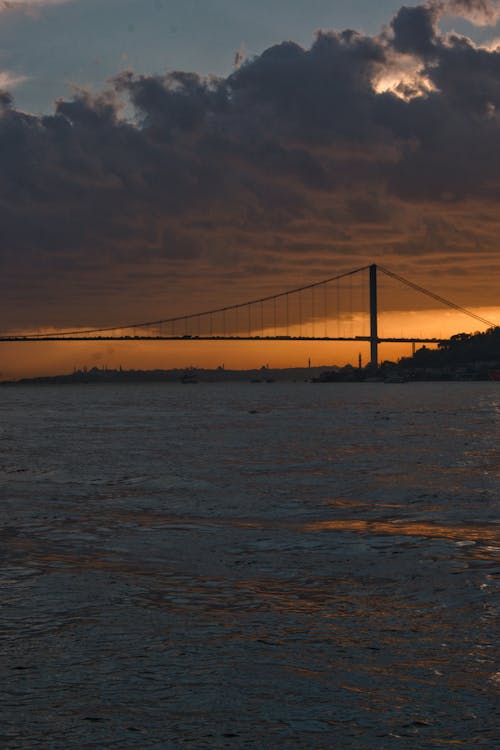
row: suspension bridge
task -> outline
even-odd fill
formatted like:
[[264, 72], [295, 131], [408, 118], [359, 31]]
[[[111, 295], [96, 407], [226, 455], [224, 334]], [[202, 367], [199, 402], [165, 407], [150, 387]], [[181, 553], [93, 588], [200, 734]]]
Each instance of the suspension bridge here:
[[[210, 341], [340, 341], [370, 342], [370, 363], [373, 368], [378, 368], [378, 345], [385, 343], [441, 343], [444, 338], [410, 336], [384, 337], [379, 336], [379, 279], [381, 274], [416, 292], [424, 295], [446, 307], [462, 313], [489, 328], [495, 324], [467, 309], [425, 288], [418, 285], [380, 265], [372, 264], [316, 282], [275, 294], [227, 306], [151, 321], [104, 327], [9, 335], [0, 335], [0, 342], [97, 341], [185, 341], [189, 340]], [[366, 332], [355, 335], [352, 330], [342, 330], [341, 321], [346, 317], [342, 309], [347, 297], [351, 308], [350, 317], [352, 322], [354, 308], [362, 312], [367, 321]], [[357, 277], [362, 281], [356, 289], [352, 282]]]

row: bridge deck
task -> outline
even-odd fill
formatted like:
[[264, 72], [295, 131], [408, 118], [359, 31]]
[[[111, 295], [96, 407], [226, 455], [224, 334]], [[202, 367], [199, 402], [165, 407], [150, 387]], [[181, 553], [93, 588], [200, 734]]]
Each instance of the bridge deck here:
[[[370, 336], [341, 337], [293, 336], [197, 336], [193, 335], [173, 336], [147, 336], [143, 335], [129, 336], [113, 336], [109, 335], [97, 336], [67, 336], [45, 335], [33, 335], [29, 336], [0, 336], [0, 342], [41, 342], [56, 341], [60, 342], [75, 341], [314, 341], [371, 342]], [[390, 338], [377, 338], [378, 343], [440, 343], [446, 339], [432, 338], [416, 338], [390, 337]]]

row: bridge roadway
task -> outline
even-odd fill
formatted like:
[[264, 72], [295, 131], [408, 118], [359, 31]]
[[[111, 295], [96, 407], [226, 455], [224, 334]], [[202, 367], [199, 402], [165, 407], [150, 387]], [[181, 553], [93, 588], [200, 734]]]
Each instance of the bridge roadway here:
[[[187, 335], [171, 336], [153, 335], [115, 336], [108, 335], [98, 336], [61, 336], [40, 334], [25, 336], [0, 336], [0, 342], [42, 342], [55, 341], [59, 342], [70, 341], [318, 341], [369, 342], [373, 341], [373, 337], [367, 336], [343, 337], [291, 336], [209, 336]], [[431, 343], [438, 344], [447, 340], [440, 338], [425, 338], [415, 337], [409, 338], [401, 337], [377, 338], [377, 343]]]

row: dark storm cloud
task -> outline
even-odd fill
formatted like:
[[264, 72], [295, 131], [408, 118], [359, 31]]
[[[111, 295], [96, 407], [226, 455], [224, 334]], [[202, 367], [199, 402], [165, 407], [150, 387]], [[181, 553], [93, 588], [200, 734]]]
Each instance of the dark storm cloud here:
[[12, 95], [5, 91], [0, 90], [0, 109], [4, 110], [12, 106], [13, 102], [13, 100]]
[[394, 35], [393, 46], [398, 52], [412, 54], [426, 58], [435, 52], [438, 38], [437, 22], [438, 18], [437, 10], [431, 6], [423, 6], [409, 7], [403, 6], [396, 15], [391, 24]]
[[[468, 38], [439, 33], [438, 20], [444, 13], [459, 13], [478, 21], [494, 17], [495, 5], [479, 0], [451, 0], [401, 8], [385, 32], [374, 38], [351, 31], [320, 31], [309, 50], [287, 41], [240, 65], [227, 79], [204, 79], [192, 73], [175, 72], [162, 76], [140, 76], [127, 71], [112, 81], [109, 90], [98, 95], [78, 90], [70, 101], [58, 101], [52, 116], [38, 117], [17, 111], [8, 92], [0, 93], [0, 232], [7, 297], [14, 279], [35, 289], [43, 276], [47, 288], [72, 276], [89, 279], [98, 272], [118, 278], [130, 278], [130, 266], [145, 270], [153, 264], [186, 260], [189, 274], [198, 261], [229, 264], [228, 271], [249, 268], [260, 249], [273, 245], [284, 258], [292, 245], [312, 254], [329, 237], [342, 237], [339, 255], [369, 252], [369, 239], [359, 240], [368, 225], [382, 226], [401, 237], [403, 215], [419, 211], [419, 203], [433, 202], [445, 213], [459, 200], [499, 201], [497, 173], [500, 167], [500, 52], [475, 46]], [[430, 222], [425, 227], [425, 252], [439, 253], [439, 243], [428, 242]], [[407, 72], [391, 86], [381, 84], [400, 70]]]
[[393, 19], [391, 25], [394, 36], [392, 43], [395, 49], [399, 52], [413, 54], [425, 58], [435, 54], [442, 41], [439, 36], [438, 21], [442, 16], [451, 15], [460, 15], [477, 24], [494, 24], [500, 16], [500, 9], [497, 3], [487, 0], [428, 0], [427, 3], [415, 6], [402, 6]]

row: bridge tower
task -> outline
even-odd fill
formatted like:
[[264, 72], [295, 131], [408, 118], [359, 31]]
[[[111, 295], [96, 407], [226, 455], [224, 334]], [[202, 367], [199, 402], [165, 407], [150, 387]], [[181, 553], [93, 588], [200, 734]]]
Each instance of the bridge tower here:
[[370, 361], [371, 366], [374, 372], [376, 372], [378, 365], [378, 345], [379, 341], [378, 334], [378, 317], [377, 294], [377, 264], [372, 264], [369, 268], [369, 288], [370, 310], [370, 348], [371, 352]]

